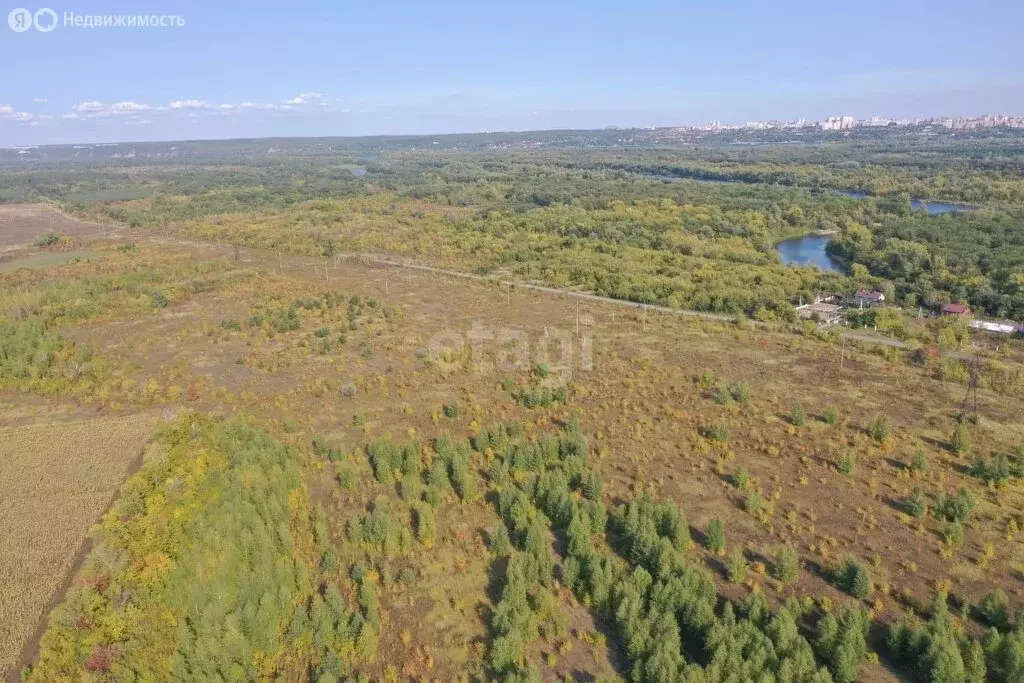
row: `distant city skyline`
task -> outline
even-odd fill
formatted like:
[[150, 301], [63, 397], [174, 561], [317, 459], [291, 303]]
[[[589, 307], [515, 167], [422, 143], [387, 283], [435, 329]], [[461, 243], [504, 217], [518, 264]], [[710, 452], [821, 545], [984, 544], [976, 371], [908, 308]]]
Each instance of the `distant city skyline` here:
[[855, 5], [797, 0], [783, 4], [736, 0], [692, 6], [670, 0], [639, 0], [625, 5], [604, 0], [524, 0], [513, 7], [460, 0], [380, 0], [374, 3], [333, 3], [326, 0], [296, 0], [286, 6], [255, 3], [169, 0], [158, 15], [139, 15], [138, 6], [125, 0], [95, 0], [87, 6], [55, 6], [50, 14], [19, 2], [4, 9], [9, 26], [0, 25], [0, 60], [9, 65], [0, 88], [0, 145], [254, 137], [410, 134], [693, 125], [715, 119], [735, 124], [778, 119], [823, 120], [830, 116], [913, 118], [932, 116], [978, 116], [987, 112], [1024, 114], [1024, 42], [1016, 35], [1024, 20], [1024, 2], [980, 0], [968, 7], [958, 0], [863, 0]]
[[[799, 130], [846, 131], [864, 127], [901, 127], [931, 125], [951, 130], [966, 131], [1000, 127], [1024, 130], [1024, 115], [1016, 116], [1005, 114], [983, 114], [974, 116], [889, 117], [876, 115], [860, 118], [844, 115], [829, 116], [821, 120], [795, 119], [777, 119], [755, 120], [738, 123], [714, 120], [692, 123], [681, 123], [659, 126], [622, 126], [614, 124], [574, 128], [578, 130], [647, 130], [720, 132], [746, 130]], [[300, 133], [292, 135], [229, 135], [220, 137], [168, 138], [150, 138], [144, 137], [103, 140], [80, 140], [46, 143], [0, 144], [3, 149], [24, 149], [49, 146], [126, 144], [149, 142], [172, 142], [182, 140], [218, 140], [252, 138], [354, 137], [387, 136], [417, 136], [500, 133], [524, 133], [574, 129], [565, 127], [557, 128], [540, 128], [476, 130], [456, 130], [440, 132], [344, 134], [336, 135], [328, 134]], [[119, 111], [130, 103], [116, 103], [101, 110], [97, 106], [96, 111]], [[240, 108], [247, 109], [260, 107], [255, 104], [243, 104]]]

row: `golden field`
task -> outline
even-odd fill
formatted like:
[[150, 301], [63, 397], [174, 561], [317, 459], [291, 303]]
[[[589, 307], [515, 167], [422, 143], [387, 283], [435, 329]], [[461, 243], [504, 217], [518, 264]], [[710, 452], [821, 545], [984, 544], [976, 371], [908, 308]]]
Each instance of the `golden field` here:
[[20, 653], [30, 639], [79, 558], [90, 528], [111, 503], [120, 485], [141, 458], [142, 449], [151, 436], [156, 420], [150, 416], [128, 416], [67, 423], [34, 424], [0, 430], [0, 520], [0, 614], [0, 670], [7, 671], [16, 665]]

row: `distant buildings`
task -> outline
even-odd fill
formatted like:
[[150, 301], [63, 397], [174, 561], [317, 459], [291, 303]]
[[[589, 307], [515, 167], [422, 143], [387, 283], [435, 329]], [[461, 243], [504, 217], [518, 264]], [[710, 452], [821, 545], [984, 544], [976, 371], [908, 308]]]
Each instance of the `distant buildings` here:
[[943, 316], [949, 316], [960, 315], [969, 317], [973, 314], [971, 308], [967, 305], [955, 303], [949, 303], [942, 306], [939, 313]]
[[854, 295], [852, 302], [859, 307], [864, 308], [885, 304], [885, 296], [881, 291], [874, 290], [858, 289]]
[[858, 122], [853, 116], [836, 116], [834, 117], [829, 117], [821, 122], [820, 125], [822, 130], [847, 130], [856, 127]]
[[858, 128], [866, 128], [924, 126], [934, 126], [959, 131], [966, 131], [997, 127], [1024, 128], [1024, 116], [986, 115], [971, 117], [894, 118], [873, 115], [866, 119], [858, 119], [852, 116], [840, 115], [828, 117], [820, 121], [809, 121], [803, 118], [792, 120], [751, 120], [741, 124], [730, 124], [717, 120], [713, 120], [701, 125], [680, 126], [661, 129], [669, 134], [668, 139], [675, 137], [682, 138], [695, 133], [716, 133], [732, 131], [755, 131], [790, 130], [798, 132], [807, 129], [814, 129], [824, 131], [848, 131]]
[[815, 303], [803, 305], [797, 308], [797, 315], [802, 319], [816, 322], [827, 325], [833, 325], [841, 322], [843, 308], [839, 305], [816, 301]]

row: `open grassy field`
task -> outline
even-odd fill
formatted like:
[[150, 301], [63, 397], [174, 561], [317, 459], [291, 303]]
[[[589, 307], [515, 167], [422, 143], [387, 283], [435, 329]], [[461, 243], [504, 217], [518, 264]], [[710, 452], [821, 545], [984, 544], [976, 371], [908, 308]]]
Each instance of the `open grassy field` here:
[[[311, 506], [322, 514], [341, 595], [352, 604], [373, 584], [376, 647], [345, 660], [348, 672], [365, 672], [373, 678], [488, 679], [495, 675], [495, 621], [508, 580], [508, 563], [528, 546], [497, 552], [490, 542], [503, 520], [498, 498], [510, 485], [493, 469], [503, 452], [474, 452], [466, 459], [479, 495], [463, 496], [454, 484], [430, 494], [432, 461], [446, 459], [434, 438], [470, 439], [495, 422], [514, 423], [529, 440], [554, 432], [577, 416], [580, 434], [590, 443], [589, 468], [603, 482], [600, 502], [610, 512], [644, 494], [679, 507], [694, 542], [683, 550], [686, 566], [706, 572], [721, 597], [739, 605], [758, 594], [775, 610], [792, 598], [811, 606], [800, 621], [808, 631], [841, 605], [856, 604], [869, 618], [872, 656], [863, 660], [856, 680], [897, 680], [901, 676], [880, 635], [891, 625], [927, 616], [935, 592], [947, 595], [962, 633], [979, 635], [986, 624], [979, 607], [994, 588], [1009, 594], [1009, 610], [1019, 609], [1018, 583], [1024, 570], [1020, 480], [988, 480], [972, 461], [1019, 453], [1024, 424], [1013, 402], [983, 386], [979, 391], [979, 421], [958, 437], [955, 420], [965, 387], [942, 377], [941, 367], [910, 362], [910, 353], [849, 343], [845, 349], [800, 327], [696, 320], [593, 302], [581, 303], [536, 291], [507, 291], [488, 284], [343, 260], [304, 259], [271, 252], [164, 241], [123, 251], [97, 245], [104, 259], [8, 274], [30, 290], [58, 277], [72, 284], [98, 273], [134, 272], [138, 263], [171, 295], [164, 304], [98, 309], [55, 327], [73, 348], [88, 348], [107, 368], [97, 390], [81, 392], [73, 382], [50, 399], [115, 410], [180, 407], [216, 415], [244, 413], [311, 458], [302, 468]], [[618, 622], [564, 578], [570, 554], [552, 520], [553, 582], [528, 597], [539, 629], [518, 654], [518, 666], [542, 671], [544, 680], [625, 676], [636, 662]], [[378, 439], [417, 440], [422, 458], [418, 478], [379, 476], [366, 449]], [[598, 552], [617, 564], [632, 561], [614, 532], [594, 540]], [[853, 596], [839, 569], [852, 560], [868, 577]], [[972, 504], [964, 520], [948, 501], [967, 490]], [[724, 522], [724, 549], [708, 540], [712, 520]], [[780, 547], [794, 555], [793, 575], [777, 570]], [[102, 663], [114, 652], [82, 645]], [[529, 471], [512, 478], [530, 496]], [[16, 406], [19, 394], [8, 390], [4, 401]]]
[[57, 234], [73, 237], [94, 236], [114, 229], [112, 225], [75, 219], [60, 212], [53, 207], [41, 204], [2, 204], [0, 208], [0, 254], [6, 248], [33, 243], [38, 239], [49, 234]]
[[0, 534], [0, 623], [0, 670], [7, 672], [15, 668], [24, 652], [34, 658], [32, 640], [43, 618], [71, 580], [73, 570], [85, 555], [87, 534], [113, 500], [120, 485], [133, 468], [141, 462], [143, 447], [150, 437], [156, 422], [151, 416], [129, 416], [73, 422], [50, 422], [0, 429], [0, 517], [4, 520]]

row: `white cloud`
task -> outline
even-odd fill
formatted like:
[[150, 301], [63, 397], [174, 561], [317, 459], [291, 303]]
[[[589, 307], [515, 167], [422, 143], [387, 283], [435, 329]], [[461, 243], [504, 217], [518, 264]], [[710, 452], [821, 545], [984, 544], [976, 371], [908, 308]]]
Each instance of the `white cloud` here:
[[295, 108], [291, 105], [287, 104], [255, 103], [250, 101], [246, 101], [239, 103], [230, 103], [212, 104], [205, 101], [193, 100], [171, 102], [170, 107], [173, 110], [193, 110], [197, 111], [206, 110], [213, 110], [222, 114], [231, 113], [246, 110], [259, 110], [263, 111], [282, 110], [291, 110]]
[[137, 112], [148, 111], [151, 109], [150, 105], [128, 101], [115, 103], [111, 107], [112, 111], [120, 113], [133, 113]]
[[193, 110], [202, 110], [209, 109], [211, 105], [207, 102], [193, 99], [185, 100], [174, 101], [170, 103], [170, 108], [176, 110], [190, 109]]
[[74, 105], [72, 108], [74, 112], [85, 113], [98, 112], [104, 110], [105, 106], [102, 102], [96, 101], [87, 101]]
[[124, 101], [108, 104], [98, 101], [86, 101], [72, 106], [72, 113], [78, 115], [74, 118], [102, 118], [124, 116], [132, 116], [154, 109], [150, 105], [131, 101]]
[[[133, 101], [123, 101], [111, 103], [95, 100], [88, 100], [73, 105], [70, 112], [63, 114], [61, 118], [69, 121], [86, 119], [123, 118], [136, 125], [152, 123], [151, 119], [142, 117], [142, 115], [168, 111], [180, 112], [187, 118], [194, 119], [207, 113], [211, 114], [230, 115], [246, 111], [293, 111], [301, 106], [310, 104], [324, 106], [328, 105], [326, 97], [320, 93], [302, 93], [283, 103], [260, 103], [249, 101], [216, 104], [194, 98], [172, 101], [168, 105], [155, 106]], [[16, 112], [11, 106], [0, 106], [0, 120], [41, 120], [46, 117]]]
[[37, 97], [36, 98], [32, 98], [32, 102], [35, 103], [40, 104], [44, 104], [48, 102], [47, 98]]
[[309, 92], [307, 93], [301, 93], [293, 98], [284, 101], [284, 105], [296, 106], [300, 106], [308, 104], [314, 104], [320, 106], [327, 106], [327, 97], [321, 93], [315, 92]]
[[0, 105], [0, 121], [29, 122], [27, 123], [37, 122], [39, 118], [37, 115], [30, 113], [17, 111], [12, 106], [6, 105]]

